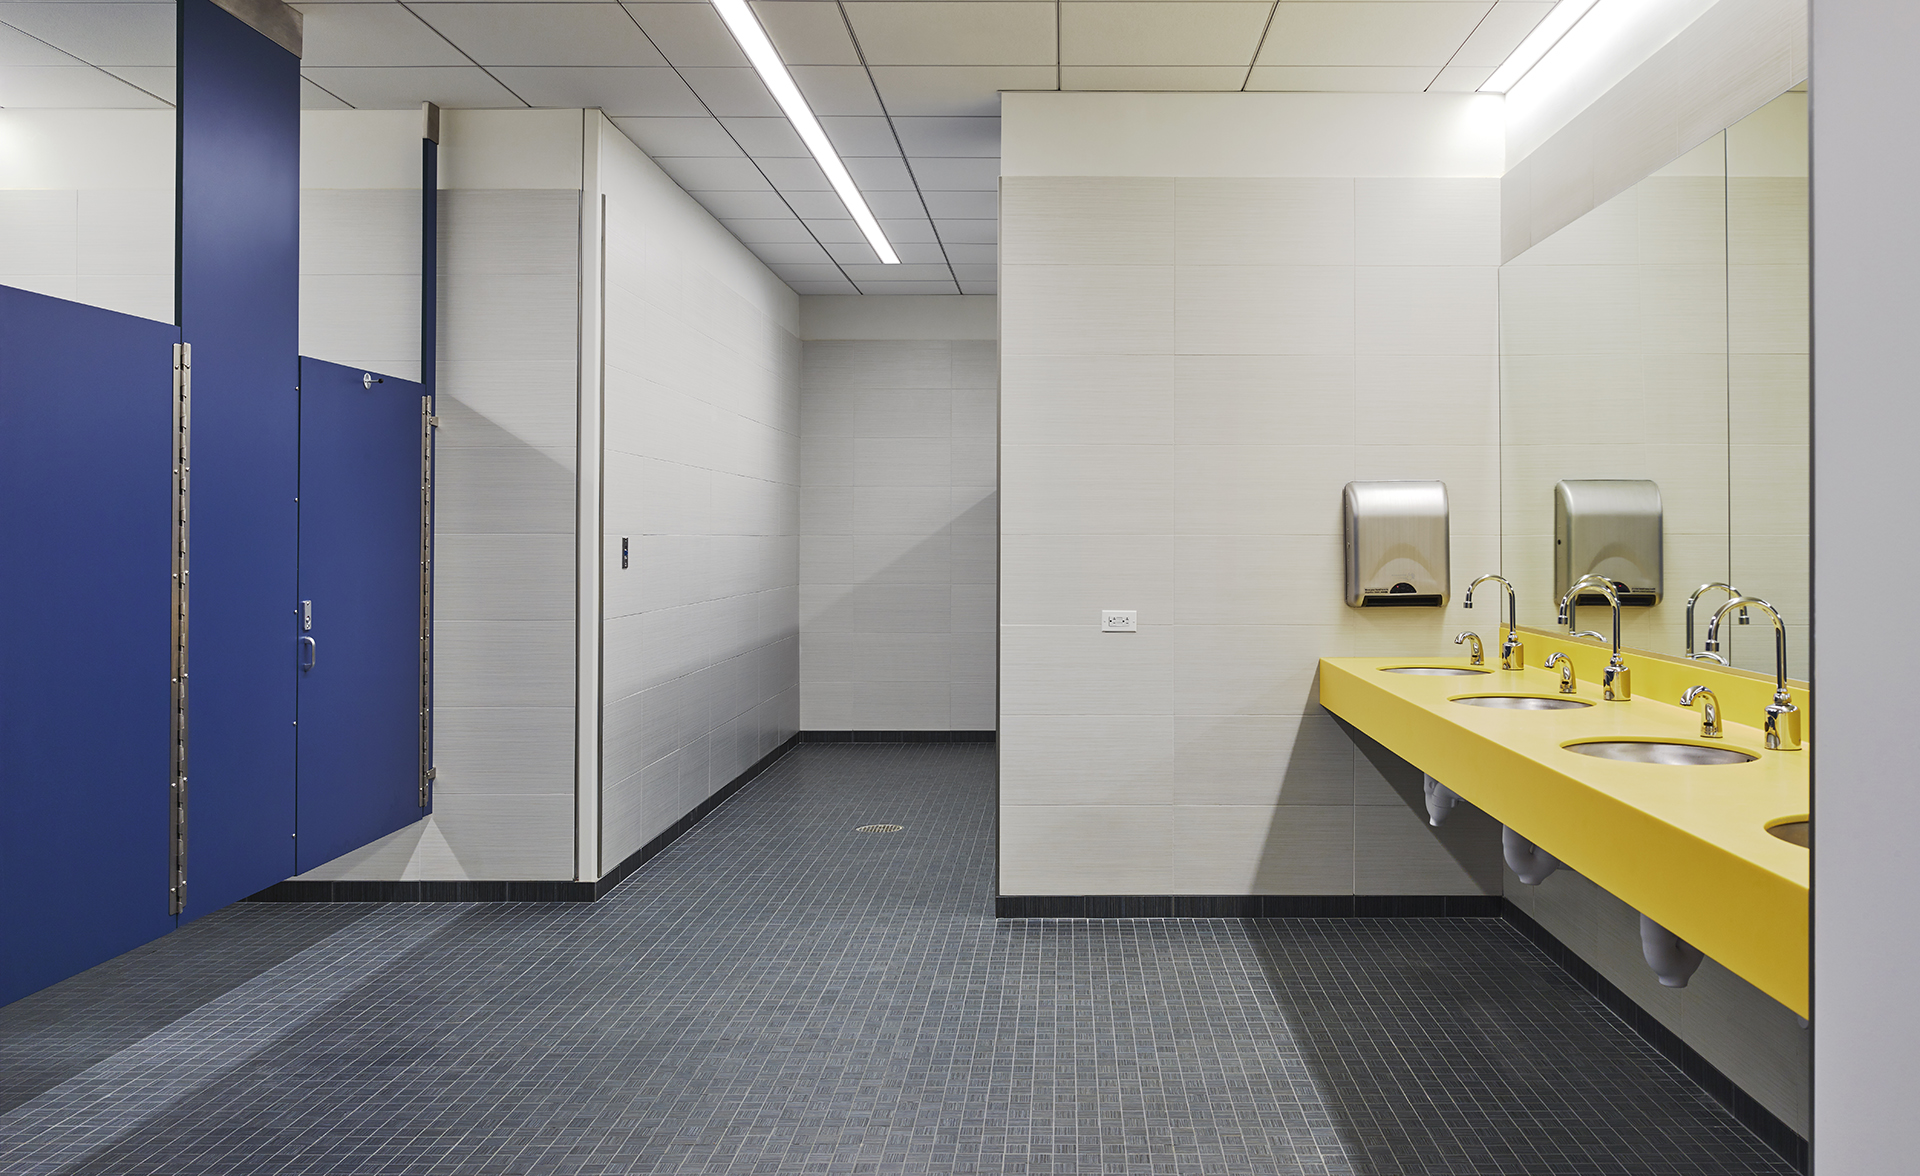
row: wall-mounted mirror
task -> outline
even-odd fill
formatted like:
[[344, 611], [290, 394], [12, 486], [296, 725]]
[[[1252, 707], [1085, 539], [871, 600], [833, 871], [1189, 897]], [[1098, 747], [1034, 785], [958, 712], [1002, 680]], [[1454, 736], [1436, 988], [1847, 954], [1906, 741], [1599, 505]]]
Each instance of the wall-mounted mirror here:
[[[1658, 603], [1624, 610], [1624, 641], [1637, 648], [1680, 657], [1685, 652], [1687, 599], [1699, 585], [1722, 581], [1775, 604], [1788, 624], [1789, 675], [1804, 679], [1808, 662], [1808, 243], [1806, 93], [1788, 92], [1504, 265], [1500, 274], [1502, 564], [1520, 590], [1522, 626], [1555, 628], [1556, 486], [1566, 480], [1647, 480], [1657, 484], [1662, 515], [1662, 592]], [[1749, 626], [1727, 624], [1722, 652], [1738, 667], [1772, 674], [1775, 658], [1771, 623], [1755, 609]], [[1700, 598], [1695, 646], [1703, 646], [1707, 618], [1728, 598], [1717, 590]], [[1605, 609], [1588, 606], [1577, 614], [1580, 629], [1606, 630]]]

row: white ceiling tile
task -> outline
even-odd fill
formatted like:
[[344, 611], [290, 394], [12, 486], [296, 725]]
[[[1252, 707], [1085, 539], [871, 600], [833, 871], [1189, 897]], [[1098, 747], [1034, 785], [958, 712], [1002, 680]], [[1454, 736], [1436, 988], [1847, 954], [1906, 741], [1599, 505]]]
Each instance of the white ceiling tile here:
[[171, 106], [177, 94], [177, 71], [171, 67], [133, 66], [102, 66], [105, 71], [164, 101]]
[[925, 155], [934, 156], [1000, 158], [1000, 119], [987, 117], [899, 117], [894, 120], [901, 144], [910, 158]]
[[742, 118], [730, 117], [720, 120], [746, 153], [755, 157], [809, 157], [810, 153], [786, 118]]
[[767, 117], [781, 117], [781, 112], [755, 71], [751, 68], [719, 67], [686, 67], [679, 71], [715, 116]]
[[875, 67], [871, 73], [889, 112], [896, 116], [999, 116], [1001, 90], [1054, 90], [1057, 69], [1051, 64], [1043, 66], [909, 66]]
[[481, 65], [537, 65], [660, 66], [666, 63], [620, 5], [604, 3], [480, 3], [423, 3], [414, 10], [426, 21]]
[[654, 162], [684, 189], [690, 192], [742, 192], [771, 191], [771, 185], [752, 160], [746, 158], [684, 157], [657, 157]]
[[781, 193], [794, 214], [811, 223], [817, 219], [836, 219], [849, 216], [846, 207], [837, 194], [831, 191], [816, 191], [794, 190]]
[[952, 267], [956, 277], [962, 281], [993, 281], [997, 279], [997, 264], [972, 264], [955, 262]]
[[[836, 243], [825, 247], [833, 262], [839, 264], [870, 265], [881, 264], [877, 253], [865, 240], [857, 243]], [[908, 259], [899, 251], [904, 247], [897, 243], [893, 243], [897, 254], [901, 256], [903, 263]], [[930, 259], [915, 258], [916, 262]], [[943, 259], [931, 259], [943, 263]], [[933, 249], [938, 250], [937, 244]]]
[[999, 159], [925, 157], [912, 159], [911, 163], [922, 190], [959, 191], [969, 190], [998, 191]]
[[914, 192], [916, 186], [905, 162], [898, 156], [888, 157], [871, 156], [843, 158], [843, 162], [861, 192]]
[[533, 106], [553, 108], [599, 107], [609, 116], [699, 117], [705, 114], [705, 108], [670, 67], [546, 67], [494, 67], [491, 72]]
[[175, 21], [173, 4], [133, 3], [0, 3], [0, 21], [83, 61], [99, 66], [172, 66], [175, 61]]
[[[901, 262], [910, 264], [931, 263], [946, 264], [947, 260], [944, 248], [937, 242], [903, 242], [889, 240]], [[855, 259], [853, 260], [877, 261], [877, 257], [870, 255], [867, 259]], [[848, 260], [836, 256], [837, 261]]]
[[865, 0], [844, 5], [868, 65], [1051, 65], [1055, 62], [1056, 11], [1053, 3], [1009, 2], [1002, 0], [876, 0]]
[[395, 3], [321, 4], [303, 16], [302, 66], [467, 65], [472, 63], [440, 34], [405, 7]]
[[892, 219], [923, 217], [928, 215], [919, 192], [910, 188], [899, 190], [876, 190], [861, 184], [861, 191], [874, 215], [879, 218]]
[[926, 190], [923, 194], [929, 213], [937, 219], [998, 219], [998, 191], [944, 191]]
[[770, 263], [769, 268], [785, 281], [846, 281], [845, 277], [839, 266], [830, 263]]
[[[890, 121], [883, 117], [822, 116], [820, 120], [835, 148], [843, 156], [898, 156], [899, 150]], [[777, 0], [783, 3], [791, 3], [795, 0]]]
[[1431, 92], [1473, 92], [1489, 78], [1497, 67], [1472, 67], [1450, 66], [1442, 69], [1428, 88]]
[[1449, 65], [1459, 67], [1498, 67], [1554, 6], [1553, 0], [1500, 0], [1464, 43]]
[[811, 217], [806, 220], [807, 227], [822, 244], [836, 244], [865, 242], [866, 238], [854, 221], [845, 217]]
[[937, 244], [940, 238], [935, 234], [932, 223], [923, 216], [880, 220], [880, 227], [890, 243], [910, 242], [914, 243]]
[[963, 281], [960, 284], [960, 290], [962, 294], [992, 296], [997, 294], [997, 282]]
[[703, 115], [692, 117], [619, 117], [611, 120], [648, 156], [711, 156], [730, 157], [740, 155], [742, 151], [723, 126], [715, 119]]
[[303, 76], [301, 82], [301, 109], [306, 110], [335, 110], [351, 108], [347, 103], [328, 93], [311, 80]]
[[835, 261], [819, 243], [809, 241], [804, 243], [754, 243], [750, 249], [767, 264], [831, 264]]
[[818, 116], [878, 116], [884, 113], [866, 69], [858, 66], [794, 66], [790, 71], [812, 111]]
[[1261, 66], [1431, 66], [1436, 70], [1446, 64], [1492, 7], [1488, 0], [1417, 0], [1413, 2], [1315, 2], [1287, 0], [1278, 4], [1257, 61]]
[[668, 61], [677, 66], [722, 66], [745, 67], [750, 64], [711, 4], [665, 3], [626, 3], [625, 7]]
[[454, 67], [314, 67], [301, 71], [327, 90], [360, 109], [396, 109], [416, 107], [428, 101], [450, 108], [488, 108], [521, 107], [524, 103], [481, 68], [471, 66]]
[[882, 264], [860, 265], [849, 264], [843, 267], [848, 277], [863, 285], [868, 281], [952, 281], [952, 273], [945, 264], [910, 264], [888, 265]]
[[786, 65], [859, 65], [860, 60], [837, 4], [802, 2], [791, 0], [761, 0], [752, 6]]
[[800, 158], [760, 157], [756, 155], [756, 161], [777, 189], [784, 193], [830, 191], [832, 187], [818, 164], [809, 156]]
[[1439, 71], [1433, 67], [1331, 67], [1255, 66], [1252, 70], [1246, 88], [1251, 91], [1397, 92], [1419, 92], [1425, 90]]
[[78, 68], [84, 65], [83, 60], [44, 41], [8, 25], [0, 24], [0, 67]]
[[858, 282], [861, 294], [871, 295], [950, 295], [958, 292], [958, 287], [952, 280], [928, 281], [863, 279]]
[[803, 242], [814, 242], [814, 237], [804, 224], [795, 218], [789, 216], [782, 219], [769, 218], [761, 219], [737, 219], [722, 221], [723, 225], [739, 240], [749, 245], [764, 243], [781, 244]]
[[816, 281], [788, 280], [787, 285], [797, 293], [804, 296], [811, 295], [857, 295], [859, 290], [843, 278], [835, 281]]
[[986, 243], [949, 242], [944, 246], [948, 260], [956, 266], [964, 264], [979, 264], [992, 265], [997, 262], [997, 245]]
[[718, 220], [775, 220], [794, 217], [794, 210], [779, 194], [770, 190], [754, 192], [724, 191], [693, 191], [689, 194]]
[[940, 239], [944, 242], [982, 244], [990, 244], [997, 242], [997, 220], [948, 220], [944, 219], [936, 222]]
[[1235, 91], [1241, 88], [1247, 76], [1247, 67], [1243, 65], [1228, 66], [1063, 66], [1061, 82], [1064, 89], [1078, 91]]
[[1064, 3], [1060, 11], [1061, 65], [1249, 65], [1252, 61], [1274, 5], [1267, 3], [1186, 0], [1167, 2]]
[[103, 71], [84, 65], [63, 66], [12, 66], [0, 71], [0, 107], [47, 108], [157, 109], [170, 104]]

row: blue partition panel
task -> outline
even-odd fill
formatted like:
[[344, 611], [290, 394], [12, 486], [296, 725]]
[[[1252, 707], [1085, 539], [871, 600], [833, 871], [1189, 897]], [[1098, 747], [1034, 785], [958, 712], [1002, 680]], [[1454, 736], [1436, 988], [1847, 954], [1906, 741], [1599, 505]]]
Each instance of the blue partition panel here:
[[425, 817], [419, 786], [420, 744], [421, 468], [422, 386], [304, 357], [301, 361], [300, 581], [302, 662], [299, 677], [297, 804], [298, 870], [309, 870]]
[[299, 62], [294, 56], [207, 0], [180, 0], [180, 293], [181, 335], [193, 350], [194, 374], [190, 817], [185, 918], [197, 917], [264, 888], [293, 873], [298, 334]]
[[4, 1004], [171, 931], [168, 907], [171, 561], [172, 326], [0, 286], [0, 547], [7, 571], [0, 578], [0, 868], [0, 1001]]

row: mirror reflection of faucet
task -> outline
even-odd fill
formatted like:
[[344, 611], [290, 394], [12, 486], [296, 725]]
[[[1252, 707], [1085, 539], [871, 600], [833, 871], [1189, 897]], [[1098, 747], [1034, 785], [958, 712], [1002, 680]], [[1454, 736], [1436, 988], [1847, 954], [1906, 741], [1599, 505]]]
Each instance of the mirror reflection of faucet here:
[[[1697, 604], [1702, 595], [1713, 590], [1723, 591], [1731, 598], [1737, 598], [1743, 595], [1738, 589], [1725, 582], [1710, 582], [1700, 586], [1689, 596], [1685, 609], [1685, 623], [1686, 657], [1691, 660], [1710, 660], [1722, 665], [1731, 664], [1719, 652], [1710, 650], [1695, 653], [1695, 626], [1694, 617]], [[1738, 619], [1738, 624], [1745, 625], [1750, 623], [1748, 608], [1742, 607]]]

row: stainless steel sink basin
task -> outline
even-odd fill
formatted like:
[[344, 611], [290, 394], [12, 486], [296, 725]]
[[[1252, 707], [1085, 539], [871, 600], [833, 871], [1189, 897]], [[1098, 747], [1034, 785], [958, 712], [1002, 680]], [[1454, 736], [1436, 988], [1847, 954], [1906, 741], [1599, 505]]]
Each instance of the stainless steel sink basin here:
[[1382, 672], [1402, 674], [1436, 676], [1465, 676], [1487, 674], [1489, 670], [1447, 666], [1401, 666], [1399, 667], [1383, 667]]
[[1573, 743], [1565, 745], [1566, 749], [1580, 754], [1611, 760], [1641, 763], [1692, 766], [1736, 764], [1755, 761], [1757, 756], [1730, 748], [1678, 743], [1614, 740]]
[[1455, 698], [1450, 700], [1456, 704], [1495, 709], [1551, 711], [1577, 709], [1592, 706], [1591, 702], [1568, 697], [1516, 695], [1487, 695]]
[[1800, 820], [1768, 826], [1767, 831], [1777, 838], [1803, 848], [1810, 847], [1810, 820]]

